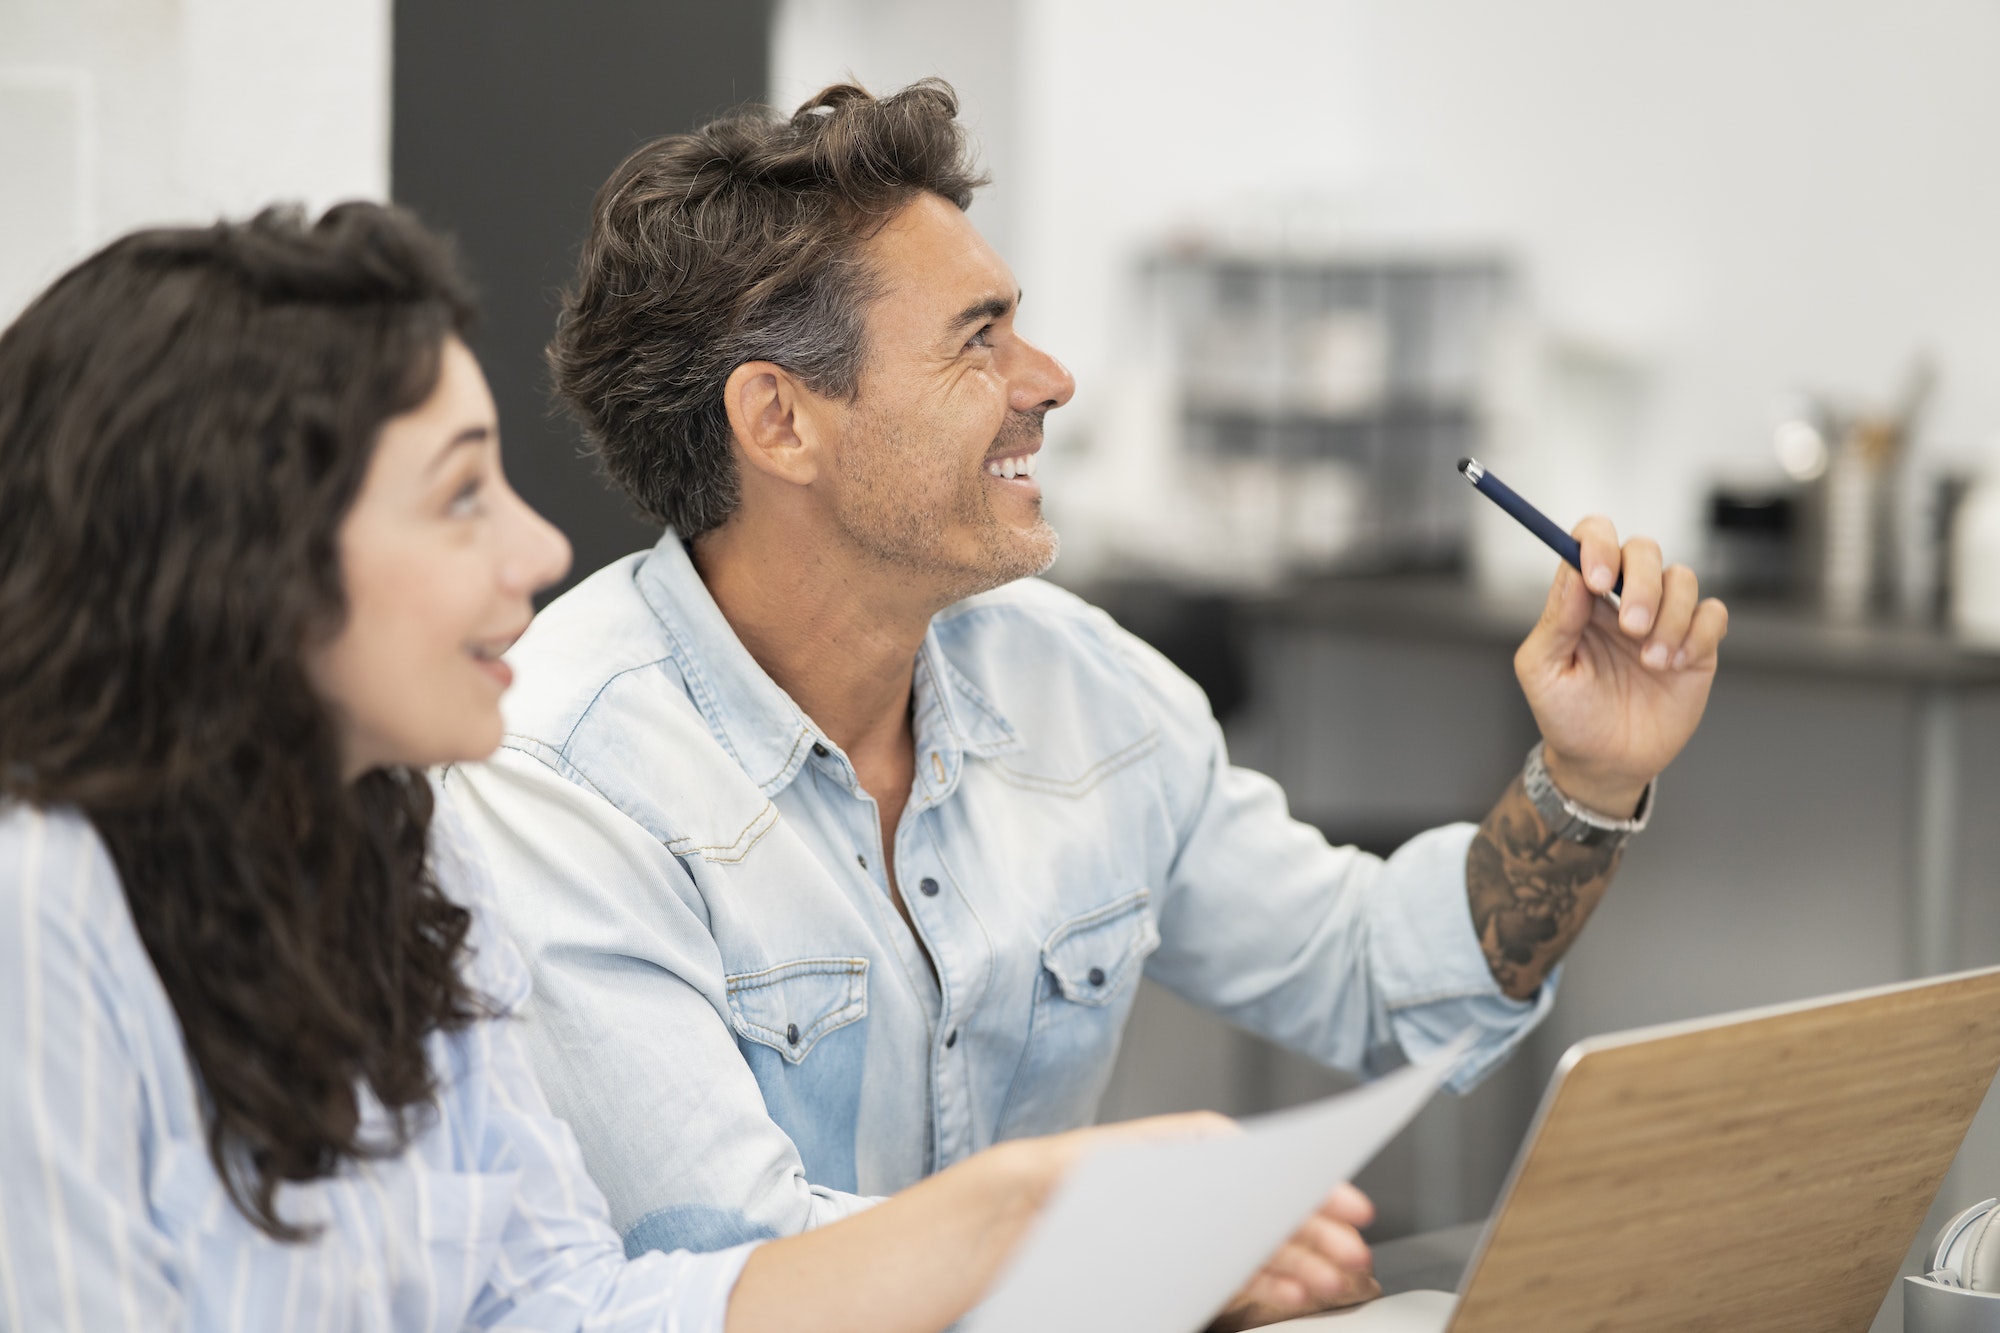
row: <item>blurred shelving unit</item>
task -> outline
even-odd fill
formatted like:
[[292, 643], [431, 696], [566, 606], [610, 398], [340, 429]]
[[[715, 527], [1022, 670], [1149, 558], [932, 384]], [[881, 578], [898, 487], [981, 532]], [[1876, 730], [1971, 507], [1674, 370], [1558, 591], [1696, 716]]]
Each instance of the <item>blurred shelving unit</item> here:
[[1155, 386], [1168, 398], [1161, 473], [1175, 479], [1180, 502], [1155, 506], [1152, 530], [1128, 523], [1120, 564], [1195, 574], [1205, 582], [1253, 586], [1303, 574], [1438, 571], [1463, 567], [1469, 499], [1450, 464], [1478, 448], [1488, 419], [1497, 348], [1515, 285], [1508, 264], [1498, 256], [1220, 251], [1190, 246], [1160, 252], [1140, 264], [1140, 305]]

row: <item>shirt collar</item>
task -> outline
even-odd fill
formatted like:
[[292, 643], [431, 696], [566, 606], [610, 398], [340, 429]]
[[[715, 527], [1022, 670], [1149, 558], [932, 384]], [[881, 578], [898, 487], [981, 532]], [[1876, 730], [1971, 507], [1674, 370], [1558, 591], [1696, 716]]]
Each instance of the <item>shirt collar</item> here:
[[942, 723], [957, 748], [975, 756], [986, 757], [1021, 748], [1020, 738], [1001, 710], [958, 669], [944, 649], [935, 623], [928, 629], [918, 657], [914, 714], [921, 720], [927, 704], [935, 703]]
[[[677, 534], [669, 529], [642, 562], [636, 578], [640, 592], [668, 632], [673, 657], [693, 701], [714, 735], [767, 796], [777, 795], [801, 772], [816, 743], [836, 747], [749, 653], [715, 603]], [[947, 657], [934, 623], [927, 631], [917, 662], [913, 713], [920, 731], [930, 732], [928, 712], [934, 708], [947, 745], [981, 757], [1019, 748], [1018, 736], [1003, 714]]]

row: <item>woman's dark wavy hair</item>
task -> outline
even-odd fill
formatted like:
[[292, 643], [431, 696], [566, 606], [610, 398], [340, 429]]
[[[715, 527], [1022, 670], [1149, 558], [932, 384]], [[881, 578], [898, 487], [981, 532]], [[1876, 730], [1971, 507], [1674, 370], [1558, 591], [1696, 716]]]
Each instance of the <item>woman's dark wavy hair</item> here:
[[820, 394], [852, 398], [864, 359], [864, 315], [877, 283], [858, 251], [881, 224], [921, 193], [937, 194], [964, 210], [985, 179], [972, 160], [953, 89], [941, 79], [926, 79], [881, 99], [852, 84], [828, 86], [787, 118], [755, 106], [688, 133], [656, 139], [633, 152], [598, 191], [589, 233], [548, 354], [555, 391], [581, 422], [605, 470], [645, 514], [691, 539], [725, 522], [738, 503], [739, 487], [723, 395], [728, 375], [747, 361], [769, 361], [787, 368]]
[[[139, 933], [172, 1003], [207, 1100], [209, 1152], [238, 1207], [272, 1237], [304, 1239], [275, 1209], [278, 1183], [328, 1176], [343, 1159], [397, 1152], [419, 1128], [435, 1084], [422, 1043], [429, 1032], [463, 1026], [484, 1009], [458, 972], [470, 917], [439, 890], [426, 865], [431, 793], [421, 774], [385, 769], [345, 782], [332, 715], [310, 684], [304, 654], [336, 631], [346, 616], [337, 541], [385, 420], [425, 400], [436, 383], [444, 341], [467, 326], [472, 306], [447, 248], [408, 216], [387, 207], [349, 203], [310, 223], [298, 211], [270, 210], [245, 223], [136, 232], [65, 273], [0, 336], [0, 799], [80, 809], [108, 846]], [[391, 1132], [364, 1135], [358, 1090], [365, 1085], [390, 1113]]]

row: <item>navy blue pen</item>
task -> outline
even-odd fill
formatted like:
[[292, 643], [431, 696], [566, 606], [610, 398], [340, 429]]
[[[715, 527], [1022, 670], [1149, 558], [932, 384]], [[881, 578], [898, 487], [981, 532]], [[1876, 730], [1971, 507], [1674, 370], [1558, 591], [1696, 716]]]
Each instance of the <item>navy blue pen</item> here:
[[[1582, 573], [1580, 543], [1471, 457], [1458, 460], [1457, 468], [1474, 487], [1539, 538], [1573, 568]], [[1622, 572], [1608, 595], [1615, 600], [1622, 592]]]

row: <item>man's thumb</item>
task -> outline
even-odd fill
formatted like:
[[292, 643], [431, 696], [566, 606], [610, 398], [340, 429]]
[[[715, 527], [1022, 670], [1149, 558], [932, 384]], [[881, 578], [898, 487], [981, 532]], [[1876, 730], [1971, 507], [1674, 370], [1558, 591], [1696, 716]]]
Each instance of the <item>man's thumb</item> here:
[[1529, 642], [1533, 654], [1544, 659], [1568, 657], [1575, 649], [1591, 620], [1595, 598], [1577, 571], [1565, 562], [1559, 565], [1539, 620]]

